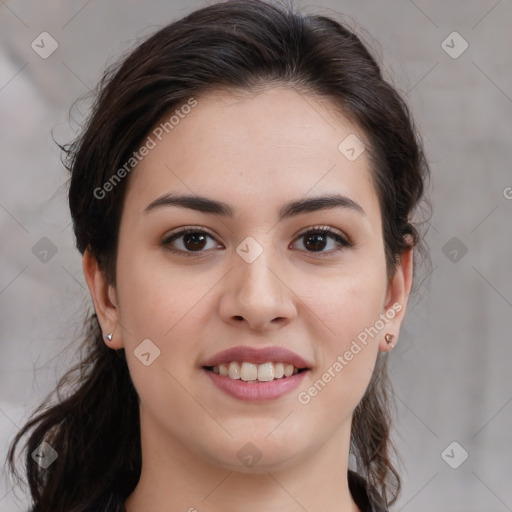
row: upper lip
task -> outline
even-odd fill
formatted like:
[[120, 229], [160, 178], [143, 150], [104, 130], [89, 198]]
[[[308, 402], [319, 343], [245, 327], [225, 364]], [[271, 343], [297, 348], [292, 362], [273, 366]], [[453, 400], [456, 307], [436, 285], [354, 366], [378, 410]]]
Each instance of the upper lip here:
[[285, 348], [276, 346], [264, 348], [255, 348], [247, 346], [238, 346], [217, 353], [202, 364], [205, 367], [211, 367], [234, 361], [241, 362], [248, 362], [258, 364], [262, 364], [268, 362], [279, 362], [291, 364], [297, 368], [310, 368], [311, 365], [295, 353]]

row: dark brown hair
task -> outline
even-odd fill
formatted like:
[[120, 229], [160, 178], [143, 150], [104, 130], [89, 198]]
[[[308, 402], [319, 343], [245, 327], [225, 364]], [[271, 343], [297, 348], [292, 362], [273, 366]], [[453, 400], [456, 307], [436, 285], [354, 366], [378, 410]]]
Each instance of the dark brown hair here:
[[[79, 138], [63, 148], [70, 177], [69, 200], [78, 251], [83, 254], [87, 247], [98, 260], [110, 283], [115, 284], [117, 239], [127, 179], [120, 180], [101, 199], [94, 191], [105, 186], [138, 148], [158, 121], [190, 100], [210, 91], [227, 90], [253, 92], [270, 85], [286, 86], [328, 101], [334, 110], [358, 126], [366, 138], [372, 165], [372, 176], [380, 201], [388, 278], [394, 275], [399, 254], [412, 247], [426, 255], [422, 238], [412, 217], [424, 195], [424, 187], [430, 173], [408, 108], [398, 93], [382, 76], [379, 66], [361, 40], [344, 24], [329, 17], [300, 13], [290, 4], [256, 0], [235, 0], [206, 6], [165, 27], [137, 46], [127, 57], [107, 71], [99, 84], [92, 113]], [[138, 396], [132, 384], [123, 349], [110, 350], [103, 340], [95, 313], [89, 317], [81, 350], [85, 351], [80, 364], [68, 371], [57, 386], [58, 403], [51, 405], [48, 397], [13, 440], [8, 456], [11, 471], [16, 474], [13, 455], [22, 436], [33, 429], [26, 445], [25, 465], [35, 512], [83, 512], [118, 507], [135, 488], [141, 472], [141, 455]], [[386, 372], [386, 356], [379, 354], [371, 383], [353, 415], [351, 449], [359, 472], [380, 492], [387, 504], [395, 502], [400, 489], [400, 478], [392, 459], [395, 452], [390, 436], [390, 385]], [[30, 455], [45, 440], [58, 452], [58, 458], [46, 469], [42, 469]], [[60, 395], [63, 387], [72, 384], [65, 397]]]

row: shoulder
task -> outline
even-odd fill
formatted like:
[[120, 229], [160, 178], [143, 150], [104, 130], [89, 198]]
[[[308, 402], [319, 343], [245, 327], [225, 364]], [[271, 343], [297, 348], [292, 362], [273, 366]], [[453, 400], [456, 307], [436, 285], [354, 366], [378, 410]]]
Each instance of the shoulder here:
[[348, 473], [348, 483], [350, 492], [353, 498], [361, 512], [388, 512], [388, 509], [383, 499], [373, 487], [369, 486], [366, 480], [356, 472], [349, 470]]

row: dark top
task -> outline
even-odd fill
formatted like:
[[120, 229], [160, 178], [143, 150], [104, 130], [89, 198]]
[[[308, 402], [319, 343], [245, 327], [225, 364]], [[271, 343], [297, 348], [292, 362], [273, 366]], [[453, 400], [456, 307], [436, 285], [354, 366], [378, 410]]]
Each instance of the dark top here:
[[[348, 483], [350, 492], [354, 500], [361, 512], [388, 512], [388, 509], [383, 500], [374, 488], [367, 488], [367, 483], [365, 479], [357, 473], [350, 470], [348, 472]], [[112, 493], [103, 503], [103, 505], [92, 508], [87, 512], [126, 512], [124, 505], [125, 498], [116, 493]], [[28, 511], [33, 512], [33, 510]]]
[[372, 487], [367, 490], [367, 483], [365, 479], [357, 473], [350, 470], [348, 472], [348, 481], [350, 493], [361, 512], [388, 512], [388, 509], [382, 498], [374, 488]]

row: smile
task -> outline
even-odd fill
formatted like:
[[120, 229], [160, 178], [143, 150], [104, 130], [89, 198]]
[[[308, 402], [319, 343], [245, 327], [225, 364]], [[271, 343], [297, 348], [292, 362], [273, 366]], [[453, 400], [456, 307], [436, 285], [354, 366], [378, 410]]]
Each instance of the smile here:
[[260, 347], [254, 347], [243, 345], [234, 347], [221, 351], [200, 363], [201, 370], [214, 386], [225, 394], [237, 399], [247, 401], [260, 401], [277, 399], [292, 392], [312, 371], [312, 362], [302, 358], [298, 354], [283, 347], [276, 346]]
[[280, 362], [266, 362], [262, 364], [258, 364], [249, 362], [240, 362], [232, 361], [232, 362], [221, 364], [206, 368], [214, 373], [222, 376], [226, 376], [234, 380], [241, 380], [247, 382], [267, 382], [279, 379], [288, 378], [306, 369], [299, 369], [291, 364]]

